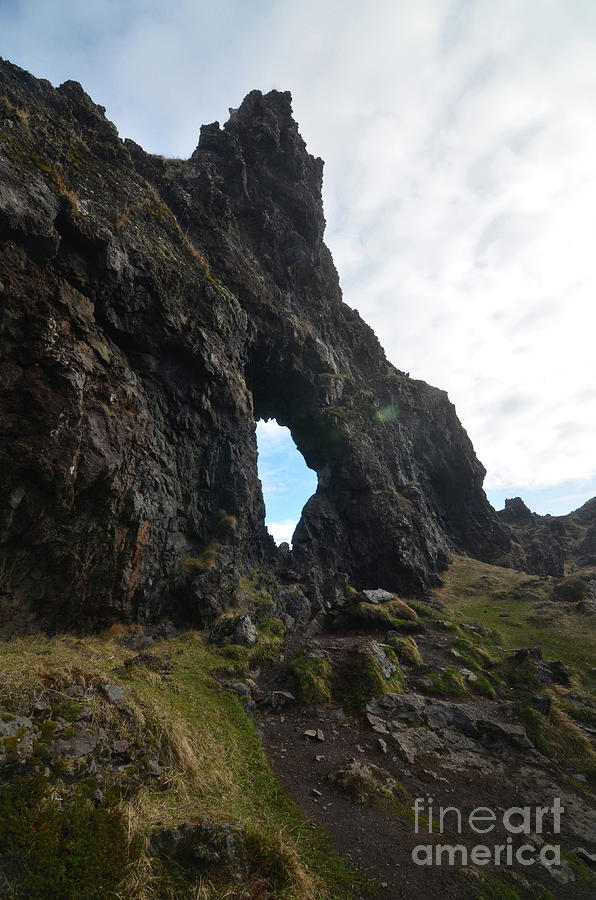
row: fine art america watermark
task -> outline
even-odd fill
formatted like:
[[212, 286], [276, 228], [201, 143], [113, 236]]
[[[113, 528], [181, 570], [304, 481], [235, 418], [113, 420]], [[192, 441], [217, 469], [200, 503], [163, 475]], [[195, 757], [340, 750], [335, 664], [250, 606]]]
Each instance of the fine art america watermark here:
[[464, 865], [472, 864], [480, 866], [492, 863], [498, 866], [511, 866], [515, 863], [524, 866], [531, 866], [538, 862], [547, 867], [561, 865], [560, 845], [549, 844], [538, 841], [524, 843], [518, 838], [514, 847], [514, 835], [541, 835], [545, 827], [555, 835], [561, 832], [561, 816], [564, 810], [559, 797], [554, 797], [552, 806], [522, 807], [513, 807], [498, 813], [488, 807], [477, 807], [468, 814], [463, 814], [456, 806], [433, 808], [433, 800], [417, 797], [414, 804], [415, 835], [443, 835], [446, 831], [449, 836], [454, 834], [462, 835], [464, 827], [476, 835], [488, 835], [500, 824], [508, 835], [504, 841], [491, 846], [480, 843], [470, 848], [462, 844], [418, 844], [412, 851], [412, 859], [418, 866]]

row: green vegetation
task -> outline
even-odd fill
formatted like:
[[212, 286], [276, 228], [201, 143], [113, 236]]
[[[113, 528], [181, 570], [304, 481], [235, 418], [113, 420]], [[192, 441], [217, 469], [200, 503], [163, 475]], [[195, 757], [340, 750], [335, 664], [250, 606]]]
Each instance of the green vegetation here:
[[[573, 607], [557, 605], [549, 616], [537, 616], [534, 603], [551, 601], [552, 585], [548, 579], [524, 574], [514, 570], [490, 565], [469, 558], [456, 556], [445, 577], [444, 585], [436, 595], [449, 611], [449, 616], [463, 627], [471, 621], [492, 630], [495, 634], [475, 632], [471, 640], [475, 642], [498, 644], [505, 648], [541, 646], [545, 659], [560, 660], [572, 670], [576, 670], [586, 687], [590, 687], [586, 674], [593, 666], [593, 661], [596, 657], [596, 629], [586, 627], [586, 617], [577, 613]], [[500, 617], [502, 611], [509, 613], [509, 617]]]
[[[14, 789], [0, 793], [3, 833], [0, 837], [0, 864], [12, 886], [0, 888], [6, 898], [121, 897], [125, 900], [154, 900], [221, 896], [235, 889], [225, 874], [184, 868], [153, 853], [148, 844], [149, 833], [158, 826], [173, 827], [211, 815], [216, 821], [236, 823], [245, 838], [259, 879], [247, 882], [246, 898], [321, 898], [361, 896], [366, 890], [365, 880], [351, 872], [280, 789], [266, 763], [255, 728], [235, 694], [218, 690], [211, 673], [223, 662], [220, 654], [200, 632], [186, 632], [153, 648], [161, 655], [170, 654], [174, 673], [167, 676], [133, 666], [122, 683], [129, 712], [126, 716], [104, 700], [94, 686], [117, 682], [131, 653], [117, 641], [126, 629], [119, 626], [102, 635], [79, 639], [73, 636], [20, 638], [0, 645], [0, 706], [11, 715], [27, 715], [41, 698], [47, 698], [53, 707], [72, 702], [63, 692], [74, 683], [86, 692], [85, 703], [108, 737], [141, 742], [153, 752], [165, 769], [161, 778], [138, 783], [131, 791], [124, 784], [105, 798], [105, 804], [96, 808], [87, 800], [88, 782], [62, 781], [58, 769], [45, 781], [44, 794], [36, 781], [15, 782]], [[272, 619], [262, 624], [261, 640], [279, 647], [283, 625]], [[46, 735], [50, 741], [57, 722], [47, 721]]]
[[[266, 618], [260, 621], [257, 642], [251, 648], [227, 642], [222, 647], [212, 646], [212, 652], [219, 655], [219, 664], [214, 671], [224, 676], [237, 678], [246, 677], [251, 670], [259, 666], [273, 663], [278, 657], [284, 645], [285, 639], [285, 627], [279, 618]], [[220, 665], [222, 658], [228, 663], [224, 666]]]
[[387, 642], [394, 650], [400, 662], [413, 665], [421, 663], [422, 659], [415, 640], [412, 636], [405, 637], [391, 637]]
[[578, 858], [574, 853], [563, 851], [562, 856], [573, 870], [578, 880], [579, 881], [596, 888], [596, 874], [588, 866], [588, 865]]
[[426, 630], [424, 622], [418, 618], [417, 613], [407, 604], [397, 598], [381, 604], [374, 604], [366, 602], [361, 602], [350, 605], [345, 612], [348, 621], [362, 629], [377, 630], [398, 630], [410, 633], [420, 633]]
[[436, 612], [431, 607], [424, 603], [420, 601], [408, 599], [408, 606], [416, 612], [418, 616], [422, 616], [432, 618], [436, 616]]
[[529, 655], [521, 660], [512, 655], [496, 666], [494, 674], [509, 687], [508, 696], [511, 700], [516, 697], [522, 699], [543, 690], [544, 686], [540, 678], [540, 673], [535, 661]]
[[596, 753], [592, 748], [590, 741], [578, 727], [557, 707], [553, 706], [546, 716], [529, 707], [523, 708], [522, 715], [528, 736], [537, 749], [567, 772], [584, 773], [596, 778]]
[[254, 570], [251, 574], [240, 578], [234, 594], [234, 601], [229, 611], [246, 613], [257, 620], [268, 613], [271, 609], [273, 602], [271, 591], [272, 585], [272, 579], [266, 574]]
[[213, 538], [203, 550], [198, 557], [187, 556], [182, 563], [182, 571], [186, 573], [196, 571], [204, 571], [213, 567], [216, 561], [219, 548], [219, 542]]
[[387, 692], [400, 692], [403, 687], [403, 676], [397, 655], [392, 647], [383, 645], [382, 650], [388, 661], [395, 666], [395, 672], [387, 679], [383, 674], [380, 663], [372, 649], [362, 648], [358, 652], [346, 655], [335, 671], [328, 660], [310, 653], [302, 649], [295, 655], [290, 667], [296, 679], [296, 691], [299, 700], [307, 705], [340, 703], [348, 713], [364, 712], [368, 700]]
[[5, 96], [0, 96], [0, 119], [7, 119], [13, 122], [17, 122], [27, 128], [29, 123], [29, 114], [27, 110], [14, 104]]
[[396, 693], [401, 691], [403, 686], [403, 676], [397, 656], [392, 648], [383, 646], [383, 651], [387, 657], [396, 667], [395, 673], [388, 678], [384, 677], [378, 661], [372, 652], [364, 649], [345, 657], [340, 668], [335, 674], [334, 694], [342, 704], [345, 710], [350, 713], [361, 712], [365, 710], [367, 702], [372, 698], [388, 692]]
[[138, 840], [129, 842], [122, 812], [119, 808], [96, 806], [85, 796], [80, 788], [63, 800], [52, 794], [48, 781], [40, 774], [16, 778], [0, 796], [0, 887], [3, 897], [13, 900], [101, 900], [115, 894], [124, 870], [137, 858], [140, 851]]
[[589, 594], [589, 585], [587, 580], [578, 575], [574, 575], [559, 580], [555, 584], [552, 590], [552, 598], [554, 602], [561, 603], [576, 603], [586, 598]]
[[427, 685], [420, 685], [423, 692], [433, 696], [444, 697], [459, 697], [464, 696], [469, 692], [460, 673], [455, 668], [447, 667], [441, 672], [429, 672], [424, 676], [430, 683]]
[[547, 889], [538, 883], [520, 879], [513, 874], [501, 875], [494, 875], [476, 869], [468, 871], [476, 873], [479, 879], [473, 881], [473, 892], [469, 894], [466, 892], [465, 896], [472, 897], [476, 900], [553, 900], [553, 894]]
[[475, 680], [470, 680], [470, 687], [473, 692], [488, 699], [492, 700], [496, 699], [496, 693], [494, 688], [485, 675], [478, 674]]
[[596, 703], [592, 706], [577, 704], [564, 699], [558, 698], [557, 702], [561, 709], [578, 722], [585, 724], [592, 727], [596, 727]]
[[454, 646], [465, 665], [469, 668], [474, 671], [485, 669], [490, 669], [496, 665], [496, 652], [490, 653], [482, 646], [466, 638], [460, 637], [455, 641]]
[[297, 698], [306, 705], [325, 704], [331, 703], [333, 698], [333, 670], [330, 664], [326, 659], [314, 656], [301, 649], [291, 662], [291, 669], [296, 680], [296, 688]]
[[[336, 773], [330, 776], [330, 780], [338, 785], [356, 802], [362, 805], [371, 803], [385, 809], [401, 818], [405, 818], [410, 821], [414, 821], [413, 802], [413, 797], [409, 791], [387, 771], [377, 766], [353, 761]], [[419, 816], [421, 822], [427, 818]]]

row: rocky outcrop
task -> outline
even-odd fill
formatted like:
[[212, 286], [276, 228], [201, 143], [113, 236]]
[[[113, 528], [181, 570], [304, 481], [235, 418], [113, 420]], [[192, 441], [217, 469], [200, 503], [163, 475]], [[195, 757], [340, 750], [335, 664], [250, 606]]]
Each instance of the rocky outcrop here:
[[510, 527], [516, 539], [523, 549], [522, 566], [526, 571], [543, 575], [563, 575], [566, 552], [562, 538], [564, 533], [557, 517], [544, 516], [531, 512], [520, 497], [505, 500], [505, 508], [498, 512], [499, 519]]
[[526, 570], [538, 574], [561, 575], [596, 566], [596, 498], [587, 501], [583, 506], [564, 516], [540, 515], [530, 511], [520, 497], [505, 500], [505, 508], [497, 513], [499, 519], [509, 527], [522, 549], [523, 566]]
[[166, 613], [192, 619], [223, 610], [239, 575], [255, 566], [275, 565], [276, 550], [266, 531], [257, 463], [255, 419], [274, 417], [289, 428], [308, 465], [318, 473], [318, 489], [304, 509], [285, 568], [320, 605], [341, 572], [358, 588], [383, 588], [419, 594], [437, 583], [454, 547], [488, 561], [519, 560], [508, 529], [500, 524], [482, 490], [484, 472], [446, 394], [406, 375], [389, 364], [372, 330], [342, 301], [337, 274], [323, 239], [322, 161], [309, 156], [292, 115], [289, 93], [252, 91], [222, 129], [217, 123], [203, 127], [197, 149], [187, 161], [150, 156], [130, 140], [122, 142], [104, 114], [74, 81], [56, 88], [0, 61], [0, 234], [2, 485], [0, 536], [2, 619], [25, 626], [31, 617], [54, 626], [102, 623], [118, 617], [154, 619]]

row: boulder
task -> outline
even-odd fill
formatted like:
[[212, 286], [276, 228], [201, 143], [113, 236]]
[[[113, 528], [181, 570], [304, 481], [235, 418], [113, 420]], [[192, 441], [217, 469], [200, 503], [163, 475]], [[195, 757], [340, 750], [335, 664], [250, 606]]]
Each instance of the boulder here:
[[209, 638], [211, 642], [220, 644], [225, 643], [234, 643], [242, 646], [249, 647], [253, 646], [257, 641], [258, 637], [258, 631], [248, 615], [243, 614], [235, 616], [224, 616], [217, 621], [210, 634]]
[[366, 602], [374, 604], [380, 604], [394, 599], [395, 595], [385, 590], [378, 588], [380, 589], [370, 590], [370, 589], [361, 591], [357, 598], [357, 601], [362, 602]]

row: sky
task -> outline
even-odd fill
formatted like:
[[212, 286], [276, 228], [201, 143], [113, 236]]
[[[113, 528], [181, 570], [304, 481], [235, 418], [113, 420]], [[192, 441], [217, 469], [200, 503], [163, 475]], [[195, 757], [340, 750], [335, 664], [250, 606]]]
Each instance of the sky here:
[[[122, 137], [131, 137], [151, 152], [188, 158], [197, 144], [200, 124], [224, 120], [252, 88], [291, 90], [295, 117], [312, 154], [323, 157], [326, 237], [340, 275], [344, 298], [376, 331], [391, 361], [402, 370], [447, 390], [486, 470], [485, 490], [498, 509], [507, 497], [521, 495], [536, 512], [564, 514], [596, 494], [595, 238], [596, 234], [596, 4], [591, 0], [305, 0], [169, 0], [0, 0], [0, 55], [57, 84], [69, 78], [79, 81], [117, 126]], [[279, 462], [286, 442], [271, 425], [259, 441], [261, 467], [278, 473], [262, 479], [284, 490]], [[301, 501], [285, 499], [286, 518], [298, 518]], [[290, 463], [290, 478], [302, 479]], [[278, 461], [266, 461], [271, 448]]]

